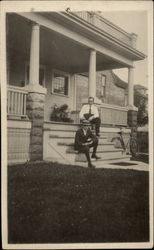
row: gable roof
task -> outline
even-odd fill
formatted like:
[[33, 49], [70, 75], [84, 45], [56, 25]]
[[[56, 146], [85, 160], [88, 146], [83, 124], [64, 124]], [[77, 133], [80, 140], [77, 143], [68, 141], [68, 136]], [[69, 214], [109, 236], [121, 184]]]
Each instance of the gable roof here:
[[137, 90], [141, 89], [148, 90], [148, 88], [142, 85], [138, 84], [136, 84], [135, 86], [134, 84], [134, 89], [138, 89]]
[[[118, 87], [125, 89], [127, 92], [128, 84], [128, 83], [119, 78], [111, 69], [111, 73], [114, 79], [114, 84]], [[135, 85], [134, 86], [134, 95], [137, 96], [138, 96], [148, 99], [148, 98], [147, 94], [143, 94], [139, 92], [139, 89], [143, 89], [147, 90], [147, 88], [139, 84]]]
[[128, 85], [128, 83], [119, 78], [111, 69], [111, 73], [113, 77], [115, 85], [121, 88], [126, 89], [127, 89]]

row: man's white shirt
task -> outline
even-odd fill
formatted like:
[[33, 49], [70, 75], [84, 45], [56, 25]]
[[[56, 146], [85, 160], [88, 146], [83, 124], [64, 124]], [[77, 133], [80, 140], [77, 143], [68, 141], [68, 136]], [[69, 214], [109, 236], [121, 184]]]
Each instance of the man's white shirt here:
[[[84, 119], [85, 118], [84, 115], [85, 114], [89, 113], [90, 105], [88, 104], [84, 105], [83, 104], [83, 108], [82, 106], [80, 113], [79, 114], [80, 119]], [[95, 105], [91, 105], [91, 113], [93, 116], [93, 118], [95, 118], [99, 117], [98, 109]]]

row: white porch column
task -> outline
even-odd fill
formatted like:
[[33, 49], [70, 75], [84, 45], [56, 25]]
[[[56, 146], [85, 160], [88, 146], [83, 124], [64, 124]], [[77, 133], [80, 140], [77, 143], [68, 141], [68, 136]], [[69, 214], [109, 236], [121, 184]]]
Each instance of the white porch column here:
[[95, 99], [96, 95], [96, 52], [95, 50], [91, 50], [90, 52], [89, 67], [89, 96], [94, 97]]
[[133, 107], [134, 105], [134, 88], [133, 84], [134, 78], [134, 68], [128, 68], [128, 106]]
[[45, 102], [46, 92], [46, 88], [43, 88], [39, 83], [39, 63], [40, 45], [39, 47], [40, 39], [40, 29], [39, 25], [35, 23], [32, 27], [31, 41], [30, 54], [29, 77], [29, 83], [27, 86], [28, 93], [27, 97], [27, 101], [26, 110], [28, 117], [32, 122], [31, 134], [30, 139], [30, 160], [34, 161], [37, 160], [42, 160], [43, 158], [43, 135], [44, 113]]
[[39, 51], [40, 35], [40, 28], [38, 24], [33, 24], [32, 28], [31, 39], [30, 55], [30, 59], [29, 76], [29, 84], [36, 85], [40, 84], [39, 83]]

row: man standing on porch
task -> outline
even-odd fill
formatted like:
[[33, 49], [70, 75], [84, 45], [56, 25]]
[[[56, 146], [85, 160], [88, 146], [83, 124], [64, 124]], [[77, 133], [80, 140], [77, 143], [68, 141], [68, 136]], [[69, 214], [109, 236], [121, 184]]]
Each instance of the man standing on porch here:
[[[76, 134], [75, 135], [75, 142], [74, 147], [76, 151], [77, 149], [80, 153], [84, 153], [86, 156], [88, 163], [88, 167], [92, 168], [96, 168], [95, 167], [91, 162], [91, 158], [99, 159], [101, 158], [96, 155], [96, 153], [98, 144], [98, 140], [97, 136], [95, 136], [92, 132], [90, 128], [90, 122], [85, 119], [83, 120], [82, 121], [81, 128], [77, 130]], [[89, 152], [91, 147], [93, 147], [93, 152], [91, 157], [90, 159], [90, 152]]]
[[83, 105], [79, 114], [80, 120], [82, 121], [84, 119], [88, 120], [91, 124], [95, 124], [96, 136], [100, 136], [100, 127], [101, 121], [99, 115], [98, 109], [94, 103], [94, 97], [89, 97], [88, 100], [88, 104]]

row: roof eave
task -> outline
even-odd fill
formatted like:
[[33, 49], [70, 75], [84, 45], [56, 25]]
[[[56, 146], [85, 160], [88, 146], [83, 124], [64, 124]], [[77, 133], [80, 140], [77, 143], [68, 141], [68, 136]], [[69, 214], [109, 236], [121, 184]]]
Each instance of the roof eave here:
[[[111, 43], [114, 43], [123, 49], [127, 50], [130, 54], [130, 59], [135, 60], [133, 61], [143, 60], [148, 56], [133, 47], [125, 43], [108, 33], [102, 30], [90, 23], [89, 23], [83, 19], [82, 19], [76, 15], [72, 14], [74, 13], [66, 12], [58, 12], [56, 13], [62, 16], [70, 19], [71, 18], [72, 23], [73, 21], [77, 21], [79, 25], [84, 25], [86, 29], [89, 28], [93, 34], [94, 32], [98, 34], [97, 35], [103, 39], [105, 38], [110, 40]], [[96, 36], [96, 40], [97, 42], [97, 38]]]

